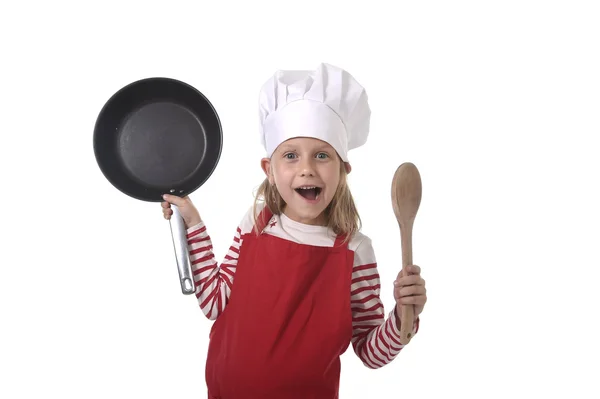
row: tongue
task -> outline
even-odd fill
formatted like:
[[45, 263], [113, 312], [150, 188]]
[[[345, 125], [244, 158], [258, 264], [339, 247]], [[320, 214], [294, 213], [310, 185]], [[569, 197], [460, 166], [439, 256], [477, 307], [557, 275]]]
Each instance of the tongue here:
[[299, 189], [298, 192], [305, 198], [311, 200], [315, 200], [316, 198], [316, 189]]

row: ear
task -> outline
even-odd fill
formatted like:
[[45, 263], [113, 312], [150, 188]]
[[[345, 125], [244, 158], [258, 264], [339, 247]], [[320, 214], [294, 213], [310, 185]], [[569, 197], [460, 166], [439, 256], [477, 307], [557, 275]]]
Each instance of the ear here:
[[352, 168], [351, 167], [350, 163], [346, 162], [344, 162], [345, 167], [347, 175], [348, 174], [350, 174]]
[[264, 172], [266, 176], [269, 180], [270, 184], [274, 184], [272, 172], [271, 174], [271, 159], [269, 158], [262, 158], [261, 161], [261, 167]]

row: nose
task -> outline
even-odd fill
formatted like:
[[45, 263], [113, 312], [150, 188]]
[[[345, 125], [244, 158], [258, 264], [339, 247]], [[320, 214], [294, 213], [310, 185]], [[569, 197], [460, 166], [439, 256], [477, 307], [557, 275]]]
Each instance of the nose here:
[[313, 164], [310, 159], [304, 159], [300, 164], [300, 169], [299, 167], [300, 175], [301, 177], [312, 176], [314, 176], [314, 168]]
[[315, 175], [311, 169], [303, 169], [300, 174], [302, 177], [311, 176], [311, 177]]

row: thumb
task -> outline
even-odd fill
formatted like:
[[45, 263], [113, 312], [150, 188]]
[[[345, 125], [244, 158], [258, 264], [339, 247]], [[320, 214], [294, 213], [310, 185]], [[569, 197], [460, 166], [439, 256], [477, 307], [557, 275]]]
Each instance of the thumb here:
[[177, 196], [168, 194], [164, 194], [163, 197], [164, 200], [179, 207], [180, 207], [184, 206], [186, 202], [185, 199], [182, 198]]

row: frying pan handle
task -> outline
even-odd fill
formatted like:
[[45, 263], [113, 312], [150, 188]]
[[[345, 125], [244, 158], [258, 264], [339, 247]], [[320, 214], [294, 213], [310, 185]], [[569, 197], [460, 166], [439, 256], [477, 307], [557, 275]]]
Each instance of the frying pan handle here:
[[173, 215], [170, 219], [170, 225], [172, 237], [177, 263], [181, 288], [184, 295], [189, 295], [195, 293], [195, 288], [188, 251], [186, 230], [184, 221], [176, 205], [172, 204]]

